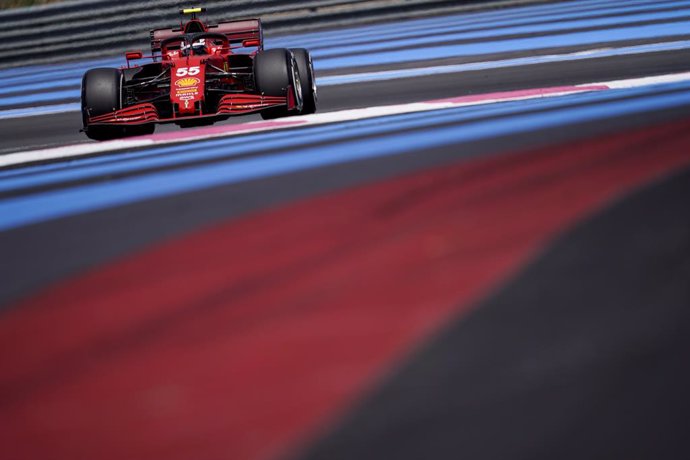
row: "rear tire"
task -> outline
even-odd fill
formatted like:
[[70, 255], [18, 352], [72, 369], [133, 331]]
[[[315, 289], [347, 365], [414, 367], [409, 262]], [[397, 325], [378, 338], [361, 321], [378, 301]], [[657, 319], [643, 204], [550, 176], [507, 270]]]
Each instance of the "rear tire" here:
[[287, 97], [289, 88], [292, 87], [297, 108], [291, 113], [285, 106], [266, 110], [260, 113], [263, 119], [274, 119], [300, 113], [303, 107], [302, 90], [298, 68], [293, 53], [286, 49], [274, 49], [262, 52], [256, 55], [254, 65], [255, 82], [258, 91], [267, 96]]
[[310, 53], [305, 49], [300, 48], [291, 50], [295, 58], [299, 73], [302, 90], [303, 100], [303, 108], [299, 115], [307, 115], [316, 113], [318, 99], [316, 82], [312, 59]]
[[92, 139], [100, 141], [126, 137], [126, 127], [116, 126], [88, 126], [89, 117], [107, 114], [122, 108], [122, 73], [119, 69], [103, 68], [88, 70], [82, 79], [82, 96], [81, 101], [83, 125], [86, 135]]

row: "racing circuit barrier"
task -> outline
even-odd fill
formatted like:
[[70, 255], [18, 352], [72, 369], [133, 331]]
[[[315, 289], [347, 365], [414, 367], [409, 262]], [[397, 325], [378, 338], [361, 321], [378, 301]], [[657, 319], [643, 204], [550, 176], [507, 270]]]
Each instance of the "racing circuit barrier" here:
[[[158, 0], [143, 2], [139, 0], [77, 0], [57, 3], [43, 6], [20, 8], [0, 12], [0, 68], [34, 64], [40, 64], [115, 55], [127, 49], [148, 48], [148, 31], [153, 28], [169, 26], [178, 22], [179, 0]], [[278, 34], [298, 31], [302, 32], [329, 27], [347, 26], [461, 11], [469, 11], [479, 8], [512, 6], [530, 3], [545, 3], [550, 0], [503, 0], [495, 1], [469, 0], [462, 2], [450, 0], [304, 0], [287, 2], [279, 0], [224, 0], [226, 1], [187, 2], [191, 4], [200, 3], [209, 10], [208, 18], [211, 22], [244, 17], [262, 17], [269, 34]]]

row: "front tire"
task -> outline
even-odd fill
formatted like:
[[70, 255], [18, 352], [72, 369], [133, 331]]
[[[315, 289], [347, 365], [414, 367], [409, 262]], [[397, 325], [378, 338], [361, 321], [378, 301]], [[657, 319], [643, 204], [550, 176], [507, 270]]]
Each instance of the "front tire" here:
[[122, 108], [122, 73], [119, 69], [103, 68], [88, 70], [82, 79], [82, 89], [81, 106], [84, 131], [89, 138], [100, 141], [108, 140], [125, 137], [126, 133], [125, 127], [117, 126], [88, 126], [89, 117], [107, 114]]
[[254, 67], [255, 81], [258, 91], [268, 96], [287, 97], [290, 86], [294, 92], [295, 100], [297, 108], [292, 113], [285, 107], [281, 107], [264, 110], [261, 114], [263, 119], [273, 119], [301, 113], [303, 109], [302, 86], [300, 80], [300, 76], [295, 57], [292, 52], [286, 49], [274, 49], [259, 53], [255, 58]]

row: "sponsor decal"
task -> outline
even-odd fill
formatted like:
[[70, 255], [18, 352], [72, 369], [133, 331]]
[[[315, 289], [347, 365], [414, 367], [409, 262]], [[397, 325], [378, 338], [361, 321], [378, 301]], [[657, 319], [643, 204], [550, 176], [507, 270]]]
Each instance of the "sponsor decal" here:
[[176, 76], [178, 77], [182, 77], [198, 75], [201, 71], [201, 69], [198, 65], [193, 67], [186, 67], [178, 68], [176, 72]]
[[178, 88], [192, 88], [198, 86], [201, 82], [198, 78], [190, 77], [185, 77], [187, 78], [182, 78], [176, 81], [175, 84]]
[[193, 100], [199, 97], [200, 94], [197, 87], [191, 87], [193, 88], [176, 89], [175, 93], [175, 97], [180, 100], [184, 101], [185, 100]]

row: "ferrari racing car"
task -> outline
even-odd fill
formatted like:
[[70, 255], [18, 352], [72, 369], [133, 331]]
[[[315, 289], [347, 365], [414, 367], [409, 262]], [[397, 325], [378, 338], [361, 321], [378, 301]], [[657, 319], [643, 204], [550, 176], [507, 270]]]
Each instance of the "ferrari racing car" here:
[[181, 9], [180, 14], [192, 16], [186, 23], [181, 23], [179, 28], [151, 30], [151, 62], [141, 65], [132, 65], [132, 61], [146, 58], [141, 51], [126, 52], [127, 66], [119, 69], [101, 68], [88, 70], [83, 77], [81, 99], [83, 130], [90, 139], [107, 140], [130, 136], [152, 134], [157, 123], [174, 123], [182, 127], [209, 125], [236, 115], [259, 113], [265, 119], [316, 113], [317, 106], [317, 91], [311, 55], [306, 49], [278, 49], [264, 50], [262, 24], [260, 19], [229, 21], [211, 25], [198, 19], [197, 14], [205, 12], [204, 8]]

